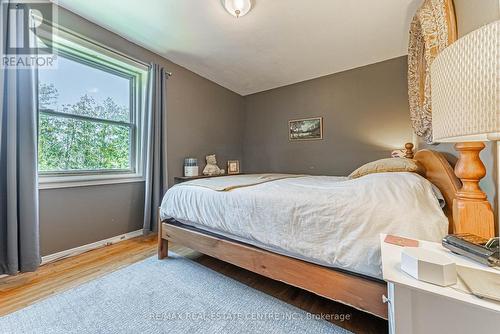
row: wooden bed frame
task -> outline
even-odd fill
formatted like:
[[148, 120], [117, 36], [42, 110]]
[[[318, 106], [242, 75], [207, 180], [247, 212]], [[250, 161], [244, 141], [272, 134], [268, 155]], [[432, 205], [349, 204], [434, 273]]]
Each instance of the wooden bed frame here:
[[[185, 246], [205, 254], [262, 275], [306, 290], [331, 300], [340, 302], [382, 318], [387, 319], [388, 310], [381, 297], [387, 294], [386, 284], [381, 281], [314, 264], [278, 254], [232, 240], [215, 236], [185, 227], [172, 224], [167, 221], [159, 221], [158, 258], [163, 259], [168, 256], [168, 241]], [[494, 234], [493, 212], [485, 194], [478, 188], [464, 189], [467, 182], [477, 184], [482, 176], [469, 170], [463, 187], [461, 182], [457, 177], [448, 161], [440, 153], [428, 150], [421, 150], [415, 154], [414, 159], [420, 162], [425, 169], [425, 177], [440, 189], [446, 201], [444, 211], [449, 220], [449, 233], [471, 233], [491, 238]], [[407, 147], [407, 157], [412, 157], [412, 145]], [[476, 151], [478, 159], [480, 149]]]

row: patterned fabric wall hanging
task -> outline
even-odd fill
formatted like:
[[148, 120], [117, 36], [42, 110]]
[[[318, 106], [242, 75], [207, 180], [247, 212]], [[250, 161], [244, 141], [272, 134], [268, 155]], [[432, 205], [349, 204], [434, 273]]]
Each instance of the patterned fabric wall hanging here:
[[413, 128], [416, 134], [424, 139], [428, 143], [432, 143], [432, 121], [431, 98], [430, 75], [430, 66], [438, 54], [457, 39], [457, 31], [455, 13], [452, 0], [425, 0], [415, 15], [411, 24], [409, 40], [408, 71], [408, 89], [411, 119]]

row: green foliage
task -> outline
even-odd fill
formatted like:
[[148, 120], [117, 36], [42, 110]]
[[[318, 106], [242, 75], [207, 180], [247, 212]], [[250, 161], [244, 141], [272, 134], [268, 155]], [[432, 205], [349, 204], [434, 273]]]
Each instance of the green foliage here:
[[48, 85], [46, 84], [40, 84], [39, 87], [39, 93], [38, 91], [39, 97], [39, 102], [40, 108], [45, 109], [52, 109], [57, 103], [57, 99], [58, 101], [59, 94], [57, 90], [53, 84]]
[[[131, 130], [130, 126], [62, 117], [43, 112], [43, 109], [53, 109], [57, 106], [58, 94], [57, 89], [52, 85], [39, 84], [39, 102], [41, 111], [39, 115], [39, 171], [97, 170], [108, 169], [130, 169]], [[76, 115], [112, 120], [128, 122], [129, 114], [127, 108], [118, 106], [110, 97], [105, 100], [100, 105], [91, 96], [83, 95], [77, 103], [70, 105], [62, 105], [59, 112]]]

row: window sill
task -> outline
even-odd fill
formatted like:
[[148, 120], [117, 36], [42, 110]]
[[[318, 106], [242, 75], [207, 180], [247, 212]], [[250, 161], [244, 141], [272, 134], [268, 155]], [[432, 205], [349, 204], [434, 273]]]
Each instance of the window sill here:
[[56, 189], [65, 188], [82, 187], [114, 184], [131, 183], [143, 182], [145, 181], [144, 177], [136, 174], [117, 174], [113, 175], [88, 175], [66, 176], [39, 176], [39, 189], [43, 190], [46, 189]]

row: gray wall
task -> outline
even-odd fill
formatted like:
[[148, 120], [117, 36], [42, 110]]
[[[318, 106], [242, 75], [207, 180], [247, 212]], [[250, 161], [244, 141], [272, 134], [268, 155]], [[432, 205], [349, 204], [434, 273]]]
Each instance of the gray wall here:
[[[156, 62], [166, 67], [173, 75], [168, 82], [168, 164], [170, 185], [174, 176], [182, 175], [183, 157], [194, 156], [203, 161], [205, 154], [216, 153], [222, 166], [229, 159], [242, 159], [243, 97], [230, 91], [120, 37], [60, 7], [59, 14], [59, 24], [112, 48], [146, 62]], [[45, 255], [72, 248], [142, 228], [142, 221], [144, 194], [144, 183], [130, 183], [126, 184], [44, 190], [40, 190], [40, 215], [41, 253]]]
[[[243, 171], [251, 172], [274, 171], [334, 175], [345, 175], [366, 162], [381, 158], [390, 157], [390, 152], [396, 148], [402, 148], [406, 142], [412, 142], [412, 133], [409, 120], [407, 89], [407, 57], [401, 57], [379, 63], [319, 78], [251, 95], [246, 97]], [[324, 141], [288, 142], [288, 120], [315, 116], [324, 116]]]
[[40, 220], [41, 250], [43, 255], [52, 254], [59, 251], [69, 249], [140, 229], [142, 228], [144, 197], [144, 183], [127, 183], [123, 184], [57, 189], [40, 190]]

